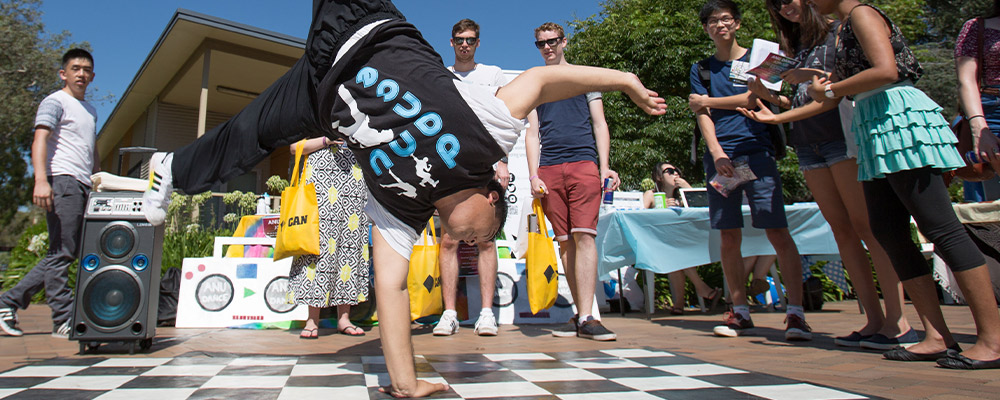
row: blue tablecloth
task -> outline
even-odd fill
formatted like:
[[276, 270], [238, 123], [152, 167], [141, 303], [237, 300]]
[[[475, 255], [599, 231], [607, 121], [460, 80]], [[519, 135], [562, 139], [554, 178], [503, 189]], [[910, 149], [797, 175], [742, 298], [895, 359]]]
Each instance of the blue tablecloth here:
[[[672, 208], [610, 212], [600, 217], [598, 224], [597, 246], [599, 258], [598, 266], [599, 276], [604, 277], [610, 272], [627, 265], [634, 265], [639, 269], [651, 270], [657, 273], [665, 273], [719, 261], [720, 257], [720, 232], [710, 228], [708, 208]], [[785, 206], [790, 232], [802, 255], [839, 254], [831, 229], [815, 203], [797, 203]], [[742, 251], [743, 256], [775, 254], [763, 230], [752, 228], [749, 206], [743, 206], [744, 221]]]

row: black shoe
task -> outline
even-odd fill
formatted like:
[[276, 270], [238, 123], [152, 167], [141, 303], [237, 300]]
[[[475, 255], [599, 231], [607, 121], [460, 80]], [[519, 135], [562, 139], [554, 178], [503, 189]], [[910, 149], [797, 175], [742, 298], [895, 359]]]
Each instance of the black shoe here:
[[607, 329], [598, 320], [590, 319], [583, 326], [579, 327], [578, 336], [582, 338], [591, 339], [597, 341], [616, 341], [616, 334]]
[[934, 353], [928, 354], [913, 353], [902, 347], [897, 347], [883, 353], [883, 357], [889, 360], [910, 362], [911, 361], [934, 361], [946, 357], [949, 351], [961, 352], [961, 349], [957, 343], [946, 350]]
[[567, 322], [552, 330], [551, 334], [555, 337], [576, 337], [578, 334], [577, 316], [574, 316]]
[[861, 347], [860, 341], [868, 339], [872, 337], [872, 335], [863, 335], [856, 331], [852, 331], [850, 335], [844, 336], [835, 337], [834, 342], [837, 346], [852, 347]]
[[961, 355], [958, 351], [948, 350], [946, 356], [937, 360], [938, 365], [945, 368], [956, 369], [1000, 369], [1000, 358], [989, 361], [973, 360]]

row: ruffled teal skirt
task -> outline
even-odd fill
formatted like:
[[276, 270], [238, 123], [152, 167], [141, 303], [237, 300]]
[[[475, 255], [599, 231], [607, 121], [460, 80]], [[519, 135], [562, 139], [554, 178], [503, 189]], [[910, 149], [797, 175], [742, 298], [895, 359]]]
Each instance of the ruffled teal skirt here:
[[852, 123], [852, 131], [858, 145], [858, 180], [865, 181], [881, 178], [888, 174], [911, 169], [930, 167], [946, 171], [966, 166], [955, 147], [957, 140], [941, 113], [942, 108], [920, 90], [907, 83], [899, 83], [860, 94], [855, 97], [855, 108]]

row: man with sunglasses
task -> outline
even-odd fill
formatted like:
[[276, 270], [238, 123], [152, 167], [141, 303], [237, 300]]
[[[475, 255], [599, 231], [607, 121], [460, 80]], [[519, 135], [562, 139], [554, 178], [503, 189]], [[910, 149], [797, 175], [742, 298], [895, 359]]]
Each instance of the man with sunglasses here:
[[[525, 139], [532, 194], [541, 198], [543, 209], [559, 244], [561, 260], [578, 314], [565, 324], [553, 330], [552, 335], [558, 337], [578, 337], [602, 341], [616, 340], [616, 335], [593, 316], [595, 286], [597, 282], [597, 252], [595, 238], [602, 191], [602, 182], [610, 180], [610, 190], [615, 190], [619, 184], [618, 174], [609, 168], [610, 136], [600, 92], [590, 92], [562, 100], [541, 104], [528, 115], [529, 125]], [[564, 56], [564, 50], [567, 44], [563, 28], [557, 24], [548, 22], [535, 29], [535, 44], [544, 60], [546, 66], [569, 65]]]
[[[480, 26], [472, 19], [462, 19], [453, 26], [451, 44], [455, 54], [455, 64], [447, 68], [464, 82], [496, 89], [506, 84], [507, 80], [499, 66], [480, 64], [475, 61], [475, 53], [479, 46]], [[447, 232], [442, 232], [440, 245], [439, 264], [441, 276], [442, 294], [445, 309], [438, 323], [433, 330], [434, 336], [449, 336], [458, 332], [459, 324], [456, 306], [459, 273], [458, 256], [459, 241], [455, 239]], [[497, 336], [498, 326], [492, 308], [498, 264], [495, 240], [480, 240], [475, 245], [478, 254], [477, 265], [480, 284], [481, 310], [473, 331], [479, 336]], [[509, 182], [509, 174], [507, 166], [507, 158], [503, 157], [495, 166], [494, 180], [498, 181], [501, 187], [506, 188]]]

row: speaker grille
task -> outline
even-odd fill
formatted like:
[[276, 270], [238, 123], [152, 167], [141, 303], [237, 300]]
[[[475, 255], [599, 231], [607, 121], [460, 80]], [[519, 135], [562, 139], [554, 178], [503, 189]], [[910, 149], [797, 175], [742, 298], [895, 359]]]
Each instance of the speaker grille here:
[[121, 267], [116, 266], [103, 268], [88, 281], [83, 293], [77, 300], [85, 303], [83, 308], [88, 318], [99, 330], [117, 329], [131, 322], [140, 306], [143, 291], [137, 278], [133, 273]]
[[108, 225], [102, 233], [99, 244], [101, 252], [111, 259], [122, 259], [128, 256], [132, 251], [136, 245], [137, 233], [134, 227], [130, 224], [126, 222], [117, 222]]

